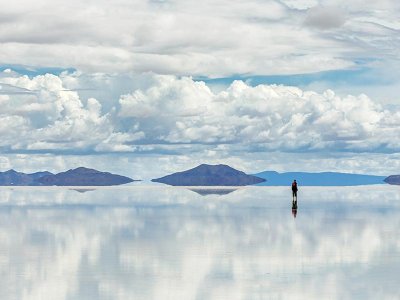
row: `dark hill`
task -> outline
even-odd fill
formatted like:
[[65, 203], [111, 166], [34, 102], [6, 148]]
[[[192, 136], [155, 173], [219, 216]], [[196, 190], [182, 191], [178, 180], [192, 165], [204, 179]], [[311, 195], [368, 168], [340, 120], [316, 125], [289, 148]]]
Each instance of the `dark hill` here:
[[17, 186], [32, 186], [41, 185], [35, 180], [44, 175], [52, 175], [52, 173], [48, 172], [40, 172], [29, 174], [24, 173], [16, 171], [12, 169], [4, 172], [0, 172], [0, 185], [3, 186], [8, 186], [12, 185]]
[[130, 178], [105, 172], [100, 172], [96, 170], [81, 167], [76, 169], [56, 174], [45, 171], [28, 174], [22, 172], [18, 172], [14, 170], [9, 170], [4, 172], [0, 172], [0, 186], [47, 186], [51, 185], [68, 186], [101, 186], [118, 185], [135, 181]]
[[156, 179], [152, 179], [153, 182], [159, 182], [174, 186], [241, 186], [250, 185], [263, 182], [265, 179], [250, 175], [248, 175], [229, 166], [220, 164], [221, 165], [212, 165], [202, 164], [192, 169], [185, 171], [172, 174]]
[[392, 185], [400, 185], [400, 175], [392, 175], [388, 176], [388, 177], [384, 179], [385, 182]]
[[43, 171], [41, 172], [37, 172], [29, 174], [27, 174], [31, 177], [36, 180], [37, 179], [41, 177], [46, 176], [55, 175], [52, 173], [47, 171]]
[[49, 175], [41, 177], [37, 181], [44, 185], [69, 186], [101, 186], [118, 185], [128, 183], [133, 181], [132, 179], [124, 176], [112, 174], [107, 172], [102, 172], [92, 169], [81, 167], [75, 169], [71, 169], [65, 172], [62, 172], [55, 175]]

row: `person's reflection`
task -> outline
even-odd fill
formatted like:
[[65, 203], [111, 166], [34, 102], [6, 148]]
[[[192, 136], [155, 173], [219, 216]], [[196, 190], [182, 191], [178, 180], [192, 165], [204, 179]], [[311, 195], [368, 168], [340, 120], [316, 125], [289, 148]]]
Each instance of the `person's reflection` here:
[[297, 208], [298, 208], [297, 204], [297, 200], [298, 199], [292, 201], [292, 214], [295, 219], [297, 215]]

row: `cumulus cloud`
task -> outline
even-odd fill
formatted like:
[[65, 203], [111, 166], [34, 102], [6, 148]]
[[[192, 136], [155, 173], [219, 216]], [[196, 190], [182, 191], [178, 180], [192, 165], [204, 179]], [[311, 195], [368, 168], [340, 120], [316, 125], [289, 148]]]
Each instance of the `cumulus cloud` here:
[[113, 141], [110, 149], [118, 150], [120, 140], [129, 141], [136, 137], [129, 138], [129, 134], [125, 134], [123, 139], [115, 132], [111, 119], [111, 112], [102, 113], [102, 106], [95, 98], [89, 98], [83, 103], [77, 92], [65, 90], [62, 81], [58, 76], [47, 74], [31, 78], [26, 76], [8, 77], [1, 78], [2, 86], [12, 87], [16, 90], [36, 91], [25, 95], [11, 93], [0, 95], [0, 115], [1, 123], [0, 130], [3, 135], [0, 144], [3, 149], [11, 151], [50, 151], [75, 150], [79, 151], [92, 150], [98, 147], [107, 149], [106, 143]]
[[376, 151], [382, 148], [396, 150], [396, 128], [400, 123], [400, 111], [390, 112], [374, 102], [365, 95], [340, 97], [330, 90], [321, 94], [310, 91], [304, 91], [296, 87], [269, 85], [250, 86], [241, 81], [235, 81], [227, 89], [217, 93], [212, 92], [203, 82], [196, 82], [189, 78], [179, 78], [168, 76], [155, 76], [154, 85], [144, 90], [137, 90], [120, 98], [120, 117], [129, 119], [140, 130], [144, 131], [147, 137], [168, 143], [194, 143], [235, 144], [248, 145], [249, 150], [253, 147], [271, 150], [351, 150]]
[[[104, 152], [175, 153], [187, 154], [192, 152], [210, 150], [217, 147], [227, 147], [229, 152], [290, 151], [301, 152], [342, 151], [393, 152], [399, 151], [399, 138], [396, 131], [400, 123], [400, 112], [395, 106], [389, 111], [365, 95], [340, 97], [331, 90], [319, 93], [289, 86], [264, 84], [253, 87], [241, 81], [236, 81], [222, 91], [215, 91], [202, 81], [196, 81], [191, 78], [161, 75], [145, 75], [146, 80], [135, 82], [136, 86], [131, 92], [117, 96], [113, 99], [98, 100], [90, 96], [91, 90], [84, 91], [85, 97], [81, 96], [79, 90], [80, 82], [88, 83], [88, 77], [77, 74], [48, 75], [30, 77], [18, 75], [2, 76], [0, 85], [17, 90], [35, 91], [27, 94], [12, 93], [0, 95], [0, 131], [3, 137], [0, 143], [3, 151], [22, 153], [26, 151], [84, 153]], [[114, 88], [112, 76], [96, 76], [91, 80], [96, 84]]]

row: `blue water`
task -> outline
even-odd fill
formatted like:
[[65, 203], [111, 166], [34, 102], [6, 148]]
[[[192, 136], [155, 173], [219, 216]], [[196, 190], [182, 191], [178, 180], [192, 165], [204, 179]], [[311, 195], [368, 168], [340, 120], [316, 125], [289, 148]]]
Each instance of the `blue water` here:
[[280, 173], [273, 171], [267, 171], [254, 175], [266, 179], [266, 181], [256, 185], [263, 186], [290, 186], [294, 179], [296, 180], [300, 186], [349, 186], [385, 184], [384, 179], [388, 176], [381, 176], [358, 174], [328, 172], [315, 173], [299, 172], [292, 172]]
[[120, 187], [100, 189], [85, 192], [59, 188], [0, 188], [0, 300], [15, 299], [198, 299], [400, 299], [398, 284], [400, 272], [400, 187], [382, 185], [362, 187], [304, 187], [300, 189], [296, 219], [291, 208], [291, 191], [285, 187], [252, 187], [206, 193], [171, 187]]

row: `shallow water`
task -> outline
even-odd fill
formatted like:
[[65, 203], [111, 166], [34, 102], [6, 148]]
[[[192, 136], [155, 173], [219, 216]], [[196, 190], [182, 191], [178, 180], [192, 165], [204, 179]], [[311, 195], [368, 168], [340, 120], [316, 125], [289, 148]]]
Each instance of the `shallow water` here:
[[291, 206], [291, 191], [284, 187], [253, 187], [220, 192], [167, 187], [121, 187], [80, 191], [64, 188], [0, 188], [0, 299], [75, 299], [306, 299], [400, 299], [398, 280], [400, 276], [400, 187], [381, 185], [362, 187], [304, 187], [299, 192], [297, 216], [293, 216]]

